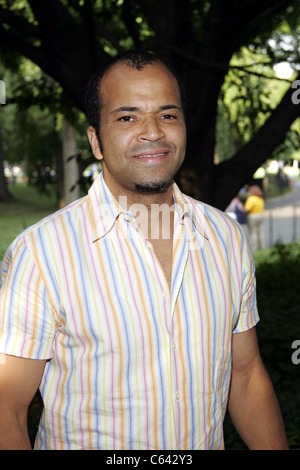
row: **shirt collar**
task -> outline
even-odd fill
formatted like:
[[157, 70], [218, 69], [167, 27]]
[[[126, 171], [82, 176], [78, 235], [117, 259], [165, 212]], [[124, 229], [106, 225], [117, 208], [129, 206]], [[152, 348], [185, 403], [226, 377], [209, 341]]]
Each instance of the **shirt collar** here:
[[92, 185], [88, 193], [88, 197], [90, 205], [90, 214], [92, 219], [93, 233], [93, 241], [95, 241], [107, 234], [111, 229], [122, 211], [122, 209], [120, 205], [106, 185], [103, 176], [103, 172], [101, 172]]
[[[109, 233], [119, 216], [122, 214], [129, 220], [133, 217], [126, 205], [126, 196], [122, 204], [121, 198], [119, 203], [108, 188], [103, 177], [103, 172], [101, 172], [92, 185], [88, 193], [88, 198], [90, 206], [90, 215], [92, 219], [93, 233], [93, 241], [97, 240]], [[173, 184], [173, 198], [179, 219], [184, 222], [185, 218], [189, 218], [193, 226], [201, 234], [206, 238], [204, 230], [204, 222], [205, 218], [204, 211], [204, 205], [200, 202], [193, 199], [183, 194], [178, 187], [176, 183]]]
[[205, 238], [208, 238], [205, 234], [205, 205], [199, 201], [196, 200], [182, 193], [176, 183], [174, 183], [173, 188], [174, 199], [179, 217], [184, 221], [186, 216], [191, 222], [193, 227]]

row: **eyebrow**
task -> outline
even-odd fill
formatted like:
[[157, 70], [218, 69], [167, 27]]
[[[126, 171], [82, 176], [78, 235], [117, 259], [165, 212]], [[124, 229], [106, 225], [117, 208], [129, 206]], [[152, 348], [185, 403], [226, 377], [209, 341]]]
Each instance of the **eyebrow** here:
[[[117, 108], [110, 113], [111, 114], [115, 114], [121, 112], [141, 112], [142, 109], [138, 107], [128, 106], [122, 106], [118, 108]], [[169, 110], [176, 109], [182, 111], [182, 107], [174, 104], [170, 104], [168, 105], [164, 105], [159, 107], [157, 111], [159, 111], [157, 112]]]

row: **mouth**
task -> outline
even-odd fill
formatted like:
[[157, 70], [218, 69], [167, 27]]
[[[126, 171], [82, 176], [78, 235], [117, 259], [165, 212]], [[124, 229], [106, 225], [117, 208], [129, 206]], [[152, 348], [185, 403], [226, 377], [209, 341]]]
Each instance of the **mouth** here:
[[134, 158], [138, 160], [142, 161], [146, 163], [150, 163], [155, 162], [157, 163], [166, 159], [166, 158], [169, 153], [169, 151], [152, 151], [138, 155], [135, 155]]

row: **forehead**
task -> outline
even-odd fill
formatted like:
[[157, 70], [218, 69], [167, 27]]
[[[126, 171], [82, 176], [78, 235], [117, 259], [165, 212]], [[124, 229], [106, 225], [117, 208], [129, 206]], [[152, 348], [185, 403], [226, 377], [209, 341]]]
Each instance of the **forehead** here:
[[100, 91], [102, 106], [107, 105], [113, 101], [136, 99], [161, 99], [176, 101], [180, 106], [181, 102], [179, 86], [175, 77], [163, 63], [158, 61], [153, 64], [144, 66], [142, 70], [138, 70], [123, 63], [117, 63], [107, 70], [102, 79], [100, 87]]

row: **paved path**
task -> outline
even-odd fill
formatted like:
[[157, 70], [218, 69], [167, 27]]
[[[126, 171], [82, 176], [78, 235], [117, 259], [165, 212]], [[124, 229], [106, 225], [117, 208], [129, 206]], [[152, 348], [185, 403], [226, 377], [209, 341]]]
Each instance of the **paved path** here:
[[291, 192], [285, 195], [270, 199], [266, 201], [263, 226], [264, 244], [266, 248], [272, 246], [279, 241], [285, 243], [291, 242], [295, 239], [300, 239], [300, 182], [295, 183]]

